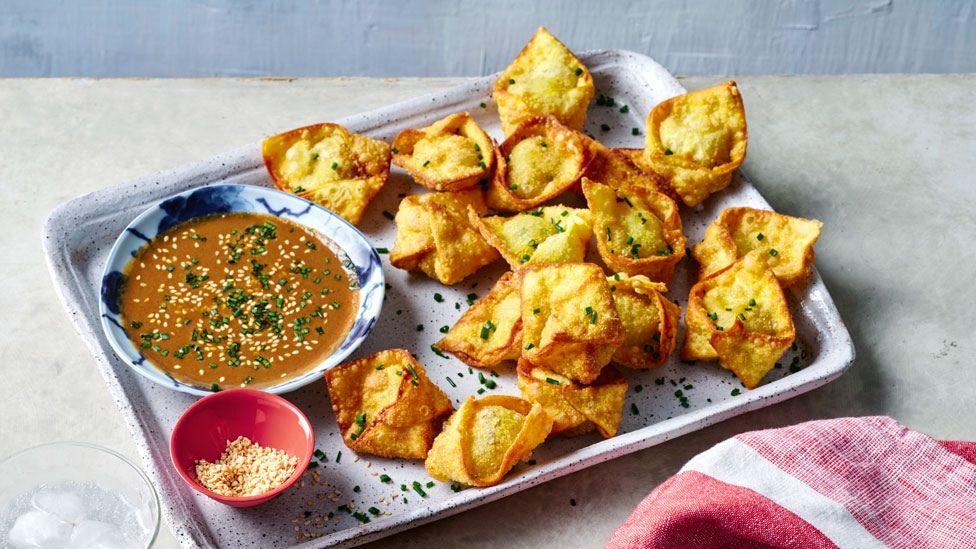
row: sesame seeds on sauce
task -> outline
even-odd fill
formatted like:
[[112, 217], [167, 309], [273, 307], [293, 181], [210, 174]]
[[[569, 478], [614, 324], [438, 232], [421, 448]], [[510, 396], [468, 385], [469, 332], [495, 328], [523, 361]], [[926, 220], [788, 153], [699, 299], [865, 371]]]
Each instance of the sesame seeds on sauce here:
[[322, 361], [347, 337], [359, 305], [359, 288], [352, 263], [336, 253], [337, 248], [320, 234], [283, 218], [255, 213], [227, 213], [196, 218], [175, 226], [157, 236], [129, 263], [120, 297], [123, 324], [130, 339], [148, 361], [176, 379], [213, 390], [240, 386], [267, 387], [304, 373]]

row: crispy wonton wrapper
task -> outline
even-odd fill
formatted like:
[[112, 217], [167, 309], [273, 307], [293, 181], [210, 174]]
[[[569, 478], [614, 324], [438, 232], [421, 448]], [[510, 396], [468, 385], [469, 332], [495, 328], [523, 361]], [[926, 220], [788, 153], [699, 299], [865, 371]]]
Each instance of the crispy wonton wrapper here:
[[390, 253], [390, 261], [395, 267], [410, 271], [419, 270], [444, 284], [455, 284], [498, 258], [498, 252], [486, 242], [477, 230], [470, 225], [467, 212], [468, 206], [481, 213], [487, 212], [480, 189], [476, 188], [453, 192], [433, 193], [408, 196], [402, 200], [395, 218], [397, 233], [394, 246]]
[[625, 330], [625, 338], [623, 344], [615, 352], [612, 358], [613, 362], [630, 368], [641, 369], [657, 367], [664, 363], [674, 349], [678, 323], [682, 309], [663, 295], [668, 290], [664, 284], [653, 282], [643, 276], [629, 277], [625, 275], [617, 274], [608, 278], [618, 313]]
[[594, 154], [588, 138], [558, 122], [554, 117], [544, 116], [525, 120], [496, 150], [496, 170], [488, 188], [486, 202], [490, 208], [501, 211], [514, 212], [529, 210], [562, 193], [577, 183]]
[[442, 339], [434, 345], [437, 349], [451, 353], [470, 366], [486, 368], [493, 366], [504, 360], [516, 360], [521, 354], [521, 336], [522, 326], [520, 304], [520, 281], [515, 273], [507, 272], [498, 281], [489, 293], [469, 308]]
[[561, 434], [565, 436], [577, 436], [596, 429], [605, 438], [613, 437], [616, 433], [621, 419], [623, 406], [628, 385], [627, 380], [612, 366], [605, 367], [599, 377], [591, 385], [580, 385], [565, 377], [544, 368], [534, 366], [521, 358], [518, 364], [518, 386], [525, 400], [539, 403], [547, 414], [554, 419], [552, 434]]
[[540, 27], [534, 36], [517, 57], [505, 70], [494, 84], [493, 96], [498, 108], [505, 136], [511, 135], [517, 126], [528, 119], [543, 115], [552, 115], [571, 129], [581, 130], [586, 118], [587, 107], [594, 94], [594, 84], [591, 74], [576, 56], [544, 28]]
[[763, 252], [757, 250], [749, 253], [731, 265], [698, 283], [691, 288], [685, 320], [687, 328], [681, 354], [682, 360], [711, 359], [717, 358], [722, 366], [733, 371], [748, 389], [754, 388], [791, 344], [795, 336], [795, 328], [780, 284], [762, 256]]
[[640, 153], [624, 151], [640, 168], [652, 171], [664, 177], [686, 205], [695, 206], [712, 194], [726, 187], [731, 181], [732, 173], [745, 159], [748, 137], [745, 113], [741, 96], [733, 80], [721, 85], [675, 97], [659, 103], [648, 116], [644, 150]]
[[534, 210], [526, 211], [511, 217], [495, 216], [481, 217], [473, 208], [469, 208], [469, 219], [472, 225], [477, 228], [486, 241], [495, 248], [514, 270], [528, 265], [540, 263], [578, 263], [584, 260], [592, 234], [590, 212], [585, 209], [570, 208], [562, 206], [547, 206]]
[[513, 396], [492, 395], [476, 401], [471, 395], [456, 413], [451, 416], [434, 442], [425, 462], [427, 472], [435, 479], [443, 482], [453, 481], [469, 485], [484, 487], [496, 484], [512, 469], [517, 462], [528, 458], [533, 450], [549, 436], [553, 421], [543, 410], [540, 404], [533, 404]]
[[537, 366], [544, 367], [573, 380], [586, 384], [592, 383], [624, 340], [625, 333], [603, 270], [599, 266], [588, 263], [536, 264], [522, 270], [521, 305], [523, 324], [523, 346], [522, 357]]
[[692, 248], [692, 255], [701, 265], [700, 280], [724, 268], [752, 250], [761, 250], [763, 257], [770, 266], [784, 288], [791, 286], [806, 277], [815, 258], [813, 247], [820, 235], [822, 225], [821, 221], [787, 216], [770, 211], [742, 207], [726, 209], [706, 230], [703, 241]]
[[404, 130], [396, 138], [393, 145], [393, 163], [404, 168], [412, 175], [417, 183], [429, 189], [439, 191], [457, 191], [471, 186], [484, 179], [486, 185], [495, 161], [493, 142], [466, 111], [450, 115], [421, 130], [411, 129]]
[[261, 146], [264, 160], [276, 188], [317, 203], [334, 212], [352, 224], [358, 225], [368, 204], [387, 182], [390, 166], [390, 146], [384, 142], [349, 132], [340, 125], [325, 123], [299, 128], [266, 139]]
[[593, 228], [600, 256], [612, 270], [633, 275], [643, 275], [655, 281], [667, 283], [673, 277], [675, 265], [685, 256], [685, 239], [676, 203], [665, 195], [652, 190], [615, 188], [583, 178], [582, 188], [593, 218]]
[[405, 349], [392, 349], [340, 365], [325, 374], [333, 409], [345, 446], [358, 453], [370, 453], [378, 456], [422, 459], [426, 458], [444, 417], [450, 414], [453, 409], [449, 398], [426, 377], [424, 368]]
[[646, 171], [635, 164], [626, 153], [627, 149], [612, 149], [605, 146], [594, 139], [590, 139], [590, 148], [594, 156], [586, 168], [584, 176], [596, 182], [602, 183], [614, 188], [638, 189], [661, 192], [673, 199], [679, 199], [673, 189], [663, 177], [651, 171]]

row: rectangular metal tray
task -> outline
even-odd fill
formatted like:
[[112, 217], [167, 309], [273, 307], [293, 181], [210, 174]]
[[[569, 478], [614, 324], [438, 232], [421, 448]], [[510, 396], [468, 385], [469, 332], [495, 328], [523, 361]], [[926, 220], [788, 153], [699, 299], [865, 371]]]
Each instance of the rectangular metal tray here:
[[[225, 507], [191, 490], [176, 474], [168, 453], [169, 434], [179, 416], [196, 398], [156, 385], [131, 371], [112, 351], [100, 330], [98, 300], [102, 272], [110, 246], [125, 226], [148, 206], [172, 194], [203, 185], [221, 182], [271, 186], [257, 142], [213, 158], [82, 196], [53, 211], [43, 228], [43, 242], [50, 270], [63, 303], [82, 338], [89, 347], [135, 439], [143, 465], [160, 492], [165, 520], [184, 547], [284, 547], [307, 541], [308, 547], [357, 545], [492, 501], [547, 481], [809, 391], [838, 377], [854, 360], [852, 341], [818, 273], [786, 292], [797, 329], [797, 344], [754, 391], [743, 390], [734, 375], [712, 363], [683, 364], [674, 355], [663, 367], [645, 371], [621, 369], [631, 383], [618, 436], [605, 440], [594, 434], [568, 439], [559, 437], [540, 446], [533, 454], [535, 465], [521, 464], [498, 486], [453, 492], [449, 483], [438, 483], [423, 496], [399, 490], [401, 484], [429, 481], [421, 461], [393, 460], [364, 455], [359, 459], [341, 443], [324, 381], [283, 396], [303, 410], [315, 426], [316, 446], [327, 454], [328, 462], [316, 470], [321, 482], [314, 484], [310, 475], [273, 501], [247, 510]], [[384, 255], [384, 272], [391, 287], [379, 322], [366, 342], [350, 359], [399, 346], [415, 352], [433, 380], [458, 404], [482, 386], [461, 362], [436, 356], [429, 347], [442, 336], [438, 328], [453, 324], [465, 308], [468, 294], [484, 295], [507, 267], [501, 260], [451, 288], [423, 276], [393, 268]], [[614, 147], [642, 147], [645, 116], [657, 102], [684, 92], [676, 80], [659, 65], [641, 54], [616, 50], [586, 52], [580, 56], [595, 78], [597, 93], [615, 98], [614, 108], [591, 104], [584, 131]], [[350, 130], [391, 142], [402, 129], [422, 127], [455, 111], [468, 111], [489, 134], [502, 141], [497, 112], [489, 96], [495, 75], [479, 78], [466, 85], [336, 121]], [[772, 209], [739, 171], [730, 186], [695, 209], [682, 207], [682, 218], [689, 245], [699, 242], [707, 225], [727, 206], [745, 206]], [[393, 248], [396, 226], [381, 213], [396, 213], [400, 193], [425, 193], [403, 170], [394, 167], [388, 184], [367, 211], [360, 228], [377, 247]], [[680, 262], [668, 295], [684, 306], [696, 273], [692, 259]], [[360, 511], [373, 505], [389, 513], [364, 524], [337, 508], [352, 501]], [[513, 368], [499, 366], [496, 393], [518, 395]], [[340, 520], [318, 528], [314, 518], [331, 513]], [[687, 385], [688, 408], [682, 407], [673, 392]], [[378, 473], [393, 477], [393, 485], [379, 482]], [[458, 383], [455, 389], [445, 382], [448, 374]], [[436, 291], [445, 297], [440, 304], [432, 298]], [[630, 404], [636, 405], [640, 413], [632, 414]], [[629, 113], [618, 111], [626, 103]]]

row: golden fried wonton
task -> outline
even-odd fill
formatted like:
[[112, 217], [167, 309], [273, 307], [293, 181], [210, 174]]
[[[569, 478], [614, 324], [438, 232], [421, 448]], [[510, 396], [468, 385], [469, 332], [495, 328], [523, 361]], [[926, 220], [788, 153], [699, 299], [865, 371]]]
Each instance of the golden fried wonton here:
[[435, 479], [443, 482], [454, 481], [469, 485], [485, 487], [497, 484], [514, 466], [517, 462], [528, 458], [533, 450], [549, 436], [553, 421], [543, 410], [539, 404], [533, 404], [513, 396], [492, 395], [476, 401], [473, 396], [468, 398], [457, 412], [450, 417], [441, 433], [435, 440], [425, 462], [426, 471]]
[[608, 278], [615, 304], [626, 334], [623, 344], [615, 352], [612, 358], [612, 362], [628, 367], [638, 369], [657, 367], [664, 363], [674, 349], [678, 323], [680, 318], [681, 308], [662, 295], [668, 290], [664, 284], [652, 282], [646, 276], [630, 276], [618, 274]]
[[687, 329], [681, 352], [682, 360], [711, 359], [717, 358], [722, 366], [733, 371], [748, 388], [754, 388], [791, 344], [795, 336], [795, 328], [781, 287], [773, 272], [762, 256], [763, 252], [757, 250], [747, 254], [736, 262], [693, 286], [690, 293], [685, 319]]
[[685, 255], [685, 238], [683, 234], [677, 204], [665, 195], [652, 190], [613, 188], [584, 178], [582, 188], [593, 218], [593, 232], [596, 237], [600, 256], [612, 270], [633, 275], [643, 275], [655, 281], [668, 283], [673, 276], [675, 266]]
[[293, 193], [323, 206], [355, 225], [359, 223], [368, 204], [387, 182], [390, 166], [390, 146], [384, 142], [349, 132], [337, 124], [318, 124], [289, 131], [266, 139], [261, 146], [264, 162], [278, 190]]
[[513, 212], [529, 210], [548, 200], [557, 196], [577, 183], [594, 153], [585, 136], [563, 125], [550, 115], [526, 120], [496, 150], [496, 170], [488, 188], [486, 203], [494, 210]]
[[393, 145], [393, 163], [406, 169], [419, 184], [431, 190], [444, 191], [455, 191], [469, 187], [484, 179], [486, 184], [495, 162], [493, 142], [467, 112], [450, 115], [421, 130], [411, 129], [404, 130], [396, 138]]
[[453, 354], [468, 365], [478, 367], [490, 367], [504, 360], [516, 360], [521, 354], [521, 334], [522, 326], [520, 304], [520, 281], [515, 273], [507, 272], [498, 281], [489, 293], [469, 308], [442, 339], [434, 345], [437, 349]]
[[726, 209], [706, 230], [703, 241], [692, 248], [692, 255], [701, 265], [700, 276], [701, 280], [724, 268], [752, 250], [761, 250], [762, 256], [771, 267], [784, 288], [788, 287], [803, 279], [808, 274], [815, 255], [813, 247], [820, 235], [822, 225], [820, 221], [788, 216], [769, 211], [741, 207]]
[[424, 368], [405, 349], [392, 349], [343, 364], [324, 373], [337, 422], [346, 446], [357, 453], [369, 453], [381, 456], [422, 459], [426, 457], [445, 417], [453, 410], [450, 399], [426, 377]]
[[687, 206], [696, 206], [708, 196], [726, 187], [731, 180], [732, 173], [745, 159], [748, 138], [745, 112], [741, 96], [733, 80], [721, 85], [675, 97], [659, 103], [648, 115], [644, 154], [629, 156], [638, 166], [651, 170], [667, 179], [670, 185]]
[[515, 59], [494, 83], [493, 94], [501, 118], [503, 130], [506, 136], [511, 135], [519, 124], [536, 116], [551, 115], [570, 128], [581, 131], [586, 118], [587, 107], [594, 94], [594, 84], [591, 74], [575, 55], [544, 28], [540, 27], [534, 36]]
[[469, 210], [469, 219], [472, 225], [477, 228], [488, 243], [495, 247], [514, 270], [530, 264], [545, 263], [572, 263], [583, 262], [592, 235], [590, 211], [562, 206], [547, 206], [534, 210], [526, 211], [511, 217], [496, 216], [480, 217], [473, 209]]
[[603, 271], [599, 266], [587, 263], [539, 264], [527, 267], [522, 271], [521, 306], [523, 325], [523, 346], [522, 357], [537, 366], [544, 367], [566, 377], [584, 384], [593, 383], [624, 339], [625, 334], [611, 292]]
[[390, 253], [391, 265], [406, 270], [419, 270], [444, 284], [455, 284], [497, 258], [499, 253], [486, 242], [477, 230], [470, 225], [467, 210], [468, 206], [481, 213], [487, 212], [480, 189], [474, 188], [456, 192], [430, 193], [408, 196], [402, 200], [395, 218], [397, 233], [394, 246]]
[[599, 377], [591, 385], [580, 385], [565, 377], [541, 367], [536, 367], [521, 358], [518, 365], [518, 386], [525, 400], [539, 403], [547, 414], [554, 419], [552, 434], [561, 434], [565, 436], [576, 436], [597, 429], [605, 439], [615, 435], [621, 419], [623, 405], [628, 385], [627, 380], [612, 366], [605, 367]]
[[605, 146], [594, 139], [590, 139], [590, 147], [593, 153], [593, 158], [587, 166], [584, 176], [596, 182], [602, 183], [614, 188], [640, 189], [664, 193], [674, 200], [678, 198], [664, 178], [651, 171], [646, 171], [635, 164], [626, 153], [627, 149], [612, 149]]

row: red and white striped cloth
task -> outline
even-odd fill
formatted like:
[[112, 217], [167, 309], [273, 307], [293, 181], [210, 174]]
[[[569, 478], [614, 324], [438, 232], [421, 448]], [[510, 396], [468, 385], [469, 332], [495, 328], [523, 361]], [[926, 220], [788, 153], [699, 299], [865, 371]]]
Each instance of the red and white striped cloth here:
[[976, 548], [976, 443], [938, 441], [908, 429], [886, 416], [815, 421], [778, 429], [750, 432], [725, 441], [690, 460], [677, 474], [652, 492], [608, 541], [607, 549], [636, 548], [786, 547], [899, 548]]

